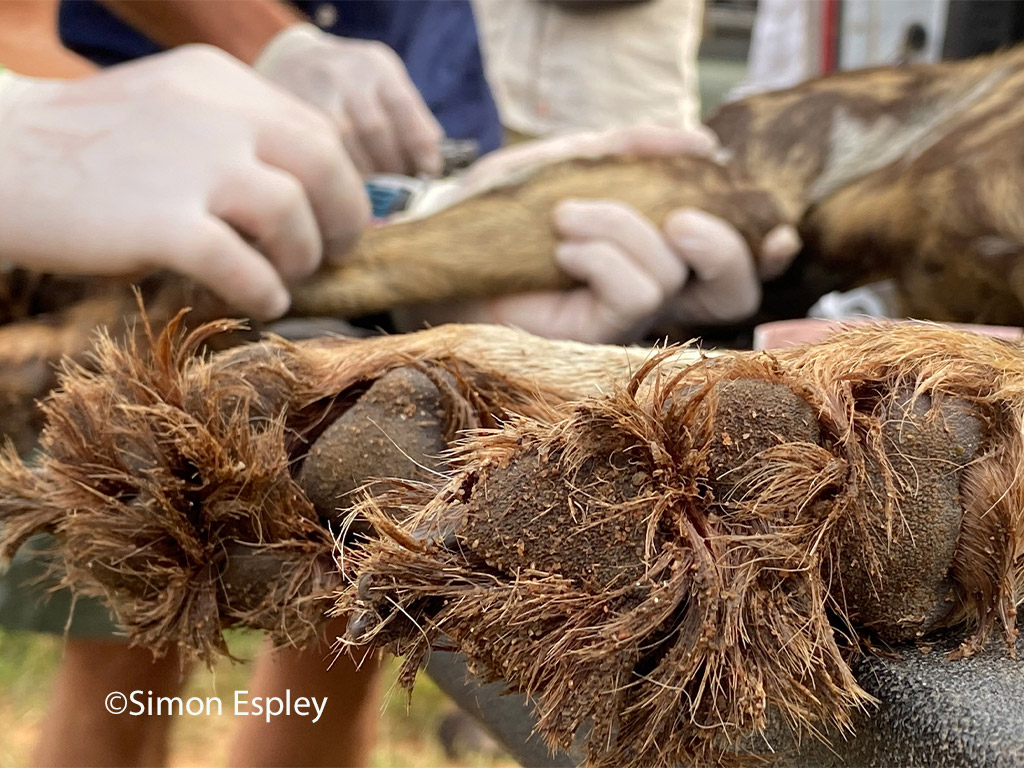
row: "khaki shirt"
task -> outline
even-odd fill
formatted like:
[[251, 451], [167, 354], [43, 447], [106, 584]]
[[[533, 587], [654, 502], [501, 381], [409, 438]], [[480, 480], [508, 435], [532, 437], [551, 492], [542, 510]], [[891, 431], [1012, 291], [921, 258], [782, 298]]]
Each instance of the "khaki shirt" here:
[[583, 130], [597, 130], [645, 122], [674, 127], [693, 127], [700, 120], [696, 62], [703, 12], [703, 0], [649, 0], [620, 3], [587, 3], [575, 10], [571, 4], [533, 0], [473, 0], [487, 76], [506, 129], [537, 136]]

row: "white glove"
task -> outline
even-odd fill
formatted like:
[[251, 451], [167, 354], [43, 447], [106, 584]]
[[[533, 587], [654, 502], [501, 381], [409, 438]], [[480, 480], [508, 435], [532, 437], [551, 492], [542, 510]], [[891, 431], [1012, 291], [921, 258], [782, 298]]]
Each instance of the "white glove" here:
[[7, 73], [0, 74], [0, 261], [44, 272], [103, 275], [131, 274], [162, 268], [180, 272], [208, 287], [237, 309], [263, 319], [281, 315], [290, 301], [284, 282], [311, 274], [325, 252], [338, 256], [354, 242], [369, 219], [368, 203], [361, 181], [329, 121], [321, 113], [262, 80], [230, 56], [205, 46], [189, 46], [72, 82], [36, 80]]
[[411, 80], [401, 60], [392, 49], [380, 42], [343, 38], [323, 32], [311, 24], [299, 24], [284, 29], [269, 42], [253, 65], [256, 70], [311, 104], [325, 111], [336, 123], [353, 162], [362, 173], [384, 172], [439, 175], [442, 169], [439, 145], [443, 132]]
[[[684, 209], [669, 215], [662, 230], [630, 206], [614, 200], [565, 200], [554, 209], [554, 225], [563, 240], [554, 254], [561, 269], [585, 285], [565, 292], [538, 292], [403, 312], [396, 317], [404, 326], [422, 322], [491, 322], [517, 326], [539, 335], [598, 343], [620, 342], [638, 338], [663, 313], [688, 324], [736, 321], [753, 313], [761, 303], [760, 277], [767, 278], [783, 271], [801, 246], [794, 227], [783, 225], [770, 232], [762, 244], [761, 275], [742, 237], [729, 223], [701, 211]], [[642, 156], [688, 153], [707, 156], [717, 148], [717, 141], [707, 131], [683, 131], [639, 126], [596, 134], [581, 134], [500, 150], [475, 165], [459, 187], [451, 189], [445, 199], [431, 204], [449, 205], [530, 167], [573, 157], [621, 153]]]
[[404, 218], [420, 218], [501, 185], [513, 182], [540, 167], [575, 158], [595, 158], [612, 155], [654, 156], [678, 154], [690, 154], [703, 157], [710, 157], [718, 147], [717, 137], [703, 126], [693, 130], [677, 130], [651, 125], [638, 125], [599, 132], [582, 132], [541, 140], [525, 142], [497, 150], [483, 156], [461, 175], [434, 182]]

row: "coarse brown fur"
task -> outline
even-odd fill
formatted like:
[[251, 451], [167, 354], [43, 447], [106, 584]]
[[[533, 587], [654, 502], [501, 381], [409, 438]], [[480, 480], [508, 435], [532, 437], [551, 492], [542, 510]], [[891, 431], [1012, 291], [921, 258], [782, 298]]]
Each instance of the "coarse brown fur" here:
[[[118, 339], [141, 328], [140, 301], [145, 301], [149, 326], [161, 328], [186, 306], [193, 307], [189, 320], [194, 326], [230, 315], [230, 309], [211, 294], [182, 278], [163, 273], [150, 276], [133, 286], [131, 280], [110, 280], [34, 275], [19, 269], [0, 274], [0, 398], [4, 406], [0, 411], [0, 435], [12, 441], [20, 452], [27, 452], [35, 446], [43, 418], [36, 405], [56, 384], [62, 358], [83, 362], [100, 329]], [[235, 330], [206, 340], [207, 347], [215, 349], [258, 337], [255, 332]]]
[[[101, 340], [91, 369], [69, 364], [47, 409], [40, 461], [30, 466], [9, 454], [0, 467], [1, 555], [9, 556], [32, 532], [53, 530], [61, 545], [67, 584], [109, 600], [134, 641], [159, 651], [174, 643], [204, 659], [223, 649], [222, 628], [238, 624], [268, 629], [278, 640], [302, 643], [320, 631], [330, 592], [349, 580], [336, 605], [349, 616], [350, 637], [406, 655], [403, 680], [411, 685], [420, 660], [443, 635], [465, 653], [476, 671], [534, 695], [544, 736], [563, 748], [582, 735], [592, 764], [637, 766], [746, 761], [769, 717], [778, 716], [799, 734], [848, 729], [853, 709], [870, 703], [847, 664], [861, 637], [895, 643], [952, 625], [969, 630], [958, 655], [970, 655], [998, 628], [1012, 641], [1024, 565], [1024, 353], [1014, 344], [931, 325], [855, 327], [820, 344], [768, 353], [737, 353], [695, 362], [692, 352], [631, 350], [547, 341], [495, 327], [444, 327], [410, 336], [290, 343], [273, 339], [210, 356], [195, 355], [208, 336], [233, 328], [225, 321], [183, 337], [176, 322], [149, 346]], [[305, 459], [318, 445], [341, 463], [357, 466], [373, 442], [325, 439], [341, 417], [363, 407], [371, 424], [397, 416], [389, 406], [431, 423], [447, 443], [465, 428], [450, 475], [378, 485], [355, 511], [371, 522], [378, 539], [339, 551], [340, 571], [331, 560], [336, 542], [304, 489]], [[363, 397], [403, 368], [426, 375], [445, 405], [437, 412], [426, 384], [417, 399]]]
[[[59, 390], [47, 404], [41, 458], [31, 466], [8, 454], [0, 468], [1, 554], [8, 556], [33, 532], [52, 529], [60, 540], [67, 584], [109, 600], [135, 641], [159, 651], [175, 643], [205, 659], [223, 648], [222, 628], [238, 624], [268, 629], [278, 640], [302, 643], [320, 631], [330, 591], [350, 580], [337, 605], [350, 616], [351, 637], [406, 654], [404, 681], [411, 684], [420, 659], [443, 634], [467, 654], [476, 670], [535, 696], [543, 734], [561, 747], [583, 735], [592, 764], [632, 766], [745, 761], [769, 717], [778, 716], [799, 734], [847, 729], [853, 709], [869, 702], [847, 664], [862, 638], [898, 643], [946, 626], [968, 629], [957, 655], [970, 655], [997, 629], [1012, 640], [1024, 566], [1024, 355], [1018, 345], [931, 325], [855, 327], [819, 344], [766, 354], [738, 353], [694, 362], [694, 355], [549, 342], [501, 327], [444, 327], [414, 335], [363, 340], [322, 339], [296, 344], [274, 339], [210, 356], [195, 355], [208, 336], [233, 328], [225, 321], [183, 337], [176, 322], [157, 339], [100, 342], [91, 369], [68, 364]], [[318, 445], [340, 463], [357, 466], [373, 441], [327, 439], [334, 424], [361, 408], [370, 424], [409, 413], [449, 441], [466, 427], [450, 477], [396, 480], [386, 492], [378, 483], [359, 509], [381, 538], [340, 551], [341, 572], [331, 559], [336, 542], [305, 490], [306, 458]], [[418, 399], [364, 398], [378, 382], [398, 392], [421, 374]]]
[[[221, 629], [238, 623], [268, 629], [278, 641], [301, 644], [323, 627], [324, 597], [338, 578], [331, 559], [337, 527], [330, 531], [306, 491], [335, 487], [334, 467], [316, 455], [318, 451], [361, 475], [348, 481], [360, 485], [378, 474], [362, 453], [376, 451], [373, 424], [387, 424], [402, 401], [364, 398], [375, 382], [389, 380], [388, 372], [412, 366], [436, 382], [444, 406], [438, 441], [466, 428], [491, 427], [507, 409], [534, 414], [570, 397], [611, 387], [643, 362], [649, 351], [540, 340], [515, 330], [484, 326], [444, 327], [416, 334], [359, 340], [330, 337], [294, 344], [278, 339], [242, 346], [211, 357], [197, 353], [213, 335], [237, 330], [237, 324], [224, 320], [185, 335], [178, 317], [158, 338], [148, 331], [118, 343], [103, 335], [85, 365], [66, 363], [57, 390], [45, 404], [40, 462], [30, 470], [10, 451], [0, 467], [0, 557], [9, 557], [33, 532], [55, 531], [64, 553], [64, 580], [84, 593], [105, 596], [133, 641], [160, 651], [176, 644], [205, 659], [224, 648]], [[335, 441], [330, 428], [352, 411], [362, 414], [361, 441]], [[273, 573], [260, 590], [245, 581], [251, 573]], [[303, 466], [311, 451], [315, 462]]]
[[707, 121], [722, 141], [727, 156], [721, 165], [702, 158], [611, 158], [563, 162], [518, 179], [426, 218], [371, 231], [351, 258], [297, 290], [296, 309], [306, 312], [352, 312], [378, 310], [409, 302], [430, 301], [565, 285], [552, 259], [557, 237], [549, 219], [555, 201], [569, 197], [624, 200], [659, 224], [675, 208], [694, 206], [720, 216], [737, 226], [756, 257], [764, 234], [776, 223], [797, 223], [808, 248], [807, 291], [815, 292], [887, 276], [899, 280], [908, 315], [930, 319], [1024, 325], [1024, 219], [1024, 162], [1020, 139], [1024, 98], [1024, 48], [967, 61], [852, 71], [814, 80], [785, 91], [757, 95], [723, 107]]
[[672, 211], [682, 207], [698, 207], [731, 221], [755, 253], [769, 230], [784, 220], [771, 194], [734, 175], [729, 167], [700, 157], [651, 158], [611, 157], [566, 161], [543, 167], [512, 183], [498, 187], [425, 218], [391, 224], [368, 232], [347, 258], [295, 289], [293, 311], [303, 314], [355, 316], [408, 304], [489, 296], [539, 289], [565, 288], [571, 285], [552, 258], [558, 237], [551, 216], [557, 202], [568, 198], [623, 199], [660, 224]]
[[[767, 354], [737, 354], [703, 361], [682, 372], [663, 370], [655, 358], [615, 394], [568, 403], [541, 417], [523, 417], [462, 442], [451, 479], [434, 487], [403, 484], [360, 505], [381, 537], [344, 558], [352, 585], [339, 596], [338, 610], [351, 616], [350, 641], [376, 644], [404, 656], [407, 684], [434, 642], [455, 643], [479, 673], [535, 697], [540, 729], [552, 745], [566, 748], [583, 735], [591, 765], [642, 766], [743, 762], [773, 712], [800, 734], [849, 728], [852, 709], [869, 703], [846, 664], [860, 636], [895, 642], [953, 625], [969, 629], [958, 655], [971, 654], [998, 626], [1012, 647], [1024, 549], [1024, 479], [1022, 457], [1024, 355], [1018, 346], [934, 325], [859, 327], [837, 334], [824, 343]], [[378, 510], [404, 504], [411, 517], [401, 525]]]
[[[907, 314], [931, 319], [1018, 325], [1024, 323], [1024, 181], [1024, 158], [1020, 138], [1024, 125], [1019, 112], [1024, 95], [1024, 48], [966, 63], [946, 64], [927, 71], [931, 84], [917, 92], [921, 101], [934, 97], [933, 118], [924, 104], [916, 105], [913, 120], [944, 118], [939, 124], [890, 163], [874, 169], [829, 193], [810, 207], [801, 227], [821, 268], [839, 270], [863, 280], [875, 276], [892, 276], [898, 281]], [[844, 116], [849, 134], [878, 134], [874, 141], [859, 140], [861, 145], [887, 147], [894, 137], [884, 135], [891, 117], [881, 114], [873, 119]]]

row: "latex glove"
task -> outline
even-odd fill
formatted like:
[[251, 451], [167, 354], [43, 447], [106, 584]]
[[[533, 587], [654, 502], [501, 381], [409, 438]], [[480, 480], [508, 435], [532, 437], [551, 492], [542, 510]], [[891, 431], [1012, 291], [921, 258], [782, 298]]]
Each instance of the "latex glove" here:
[[574, 158], [594, 158], [613, 155], [653, 156], [683, 154], [711, 157], [718, 148], [718, 140], [710, 130], [702, 126], [692, 130], [679, 130], [649, 125], [638, 125], [599, 132], [582, 132], [546, 139], [521, 143], [500, 149], [483, 156], [459, 176], [453, 176], [434, 183], [417, 199], [414, 208], [396, 218], [420, 218], [496, 187], [515, 182], [543, 166]]
[[104, 275], [131, 274], [165, 267], [192, 277], [241, 311], [260, 318], [277, 317], [287, 309], [290, 298], [284, 282], [310, 275], [325, 253], [339, 256], [357, 237], [369, 219], [368, 201], [361, 182], [330, 122], [323, 115], [260, 78], [235, 59], [208, 46], [190, 46], [74, 81], [33, 80], [8, 73], [0, 74], [0, 261], [44, 272]]
[[411, 80], [400, 58], [391, 48], [380, 42], [345, 38], [325, 33], [310, 24], [297, 24], [278, 33], [263, 50], [254, 65], [256, 70], [311, 104], [325, 111], [336, 123], [350, 156], [361, 173], [384, 172], [439, 175], [443, 167], [439, 146], [443, 132]]
[[[661, 229], [627, 204], [610, 200], [565, 200], [553, 212], [555, 228], [563, 238], [554, 255], [561, 269], [585, 286], [561, 292], [539, 292], [405, 311], [395, 316], [403, 326], [411, 326], [419, 322], [491, 322], [517, 326], [539, 335], [598, 343], [619, 342], [637, 338], [664, 313], [686, 323], [716, 323], [741, 319], [756, 311], [761, 299], [760, 280], [785, 270], [801, 245], [793, 226], [780, 226], [767, 235], [762, 246], [761, 275], [741, 235], [727, 222], [697, 210], [681, 210], [670, 215]], [[717, 149], [717, 140], [707, 131], [683, 131], [641, 126], [595, 134], [580, 134], [501, 150], [479, 162], [459, 186], [449, 186], [446, 196], [429, 201], [433, 208], [446, 206], [540, 165], [572, 157], [623, 154], [642, 156], [687, 153], [708, 156]]]

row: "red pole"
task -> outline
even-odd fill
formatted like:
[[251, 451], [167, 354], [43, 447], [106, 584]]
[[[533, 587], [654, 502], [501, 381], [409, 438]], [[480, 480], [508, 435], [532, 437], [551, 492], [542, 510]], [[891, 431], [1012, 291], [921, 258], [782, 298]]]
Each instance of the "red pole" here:
[[838, 21], [840, 0], [823, 0], [822, 38], [822, 71], [827, 74], [836, 70], [838, 65], [837, 56]]

